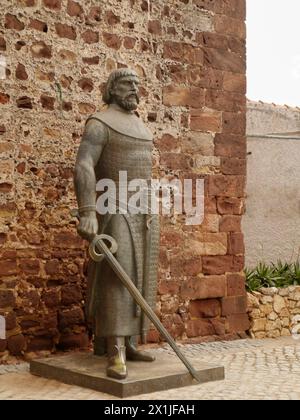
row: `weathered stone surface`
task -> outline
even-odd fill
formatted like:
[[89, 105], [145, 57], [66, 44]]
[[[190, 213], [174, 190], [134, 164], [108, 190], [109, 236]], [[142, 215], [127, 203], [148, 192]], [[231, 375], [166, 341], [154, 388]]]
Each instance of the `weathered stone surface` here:
[[[91, 5], [83, 0], [22, 0], [15, 4], [8, 2], [1, 24], [0, 51], [9, 56], [9, 74], [0, 91], [1, 122], [0, 127], [1, 175], [0, 192], [3, 199], [0, 205], [0, 242], [6, 254], [1, 251], [0, 280], [3, 308], [16, 314], [10, 333], [21, 343], [20, 332], [25, 336], [25, 347], [55, 349], [56, 344], [66, 348], [73, 343], [80, 346], [86, 342], [86, 329], [83, 311], [86, 282], [86, 244], [77, 235], [75, 221], [70, 220], [69, 209], [74, 207], [73, 173], [74, 161], [86, 117], [101, 108], [101, 95], [108, 73], [117, 68], [133, 66], [145, 83], [141, 90], [140, 116], [148, 123], [155, 136], [155, 149], [153, 153], [153, 167], [154, 177], [175, 175], [190, 179], [205, 178], [205, 220], [194, 235], [182, 216], [167, 220], [162, 227], [158, 306], [163, 321], [173, 336], [179, 339], [186, 338], [187, 327], [192, 334], [204, 332], [222, 336], [229, 331], [242, 332], [249, 328], [247, 314], [231, 314], [227, 320], [219, 318], [216, 302], [199, 313], [209, 316], [211, 324], [186, 324], [191, 320], [191, 312], [198, 314], [194, 301], [245, 296], [243, 272], [244, 251], [239, 219], [244, 214], [246, 141], [245, 136], [245, 42], [243, 29], [244, 9], [239, 1], [181, 1], [173, 7], [162, 2], [154, 2], [149, 15], [148, 2], [131, 1], [129, 7], [122, 7], [118, 0]], [[48, 315], [50, 338], [36, 325]], [[167, 295], [173, 295], [171, 302], [164, 300]], [[35, 323], [29, 328], [29, 315]], [[17, 250], [14, 258], [9, 250]], [[155, 341], [160, 338], [152, 332]]]
[[[137, 368], [137, 364], [133, 362], [128, 361], [128, 368], [129, 374], [127, 379], [120, 381], [114, 380], [106, 376], [106, 358], [83, 353], [59, 358], [50, 358], [31, 361], [30, 370], [32, 374], [56, 380], [70, 384], [91, 388], [101, 392], [105, 392], [116, 396], [122, 398], [169, 389], [187, 386], [194, 384], [192, 376], [187, 371], [185, 367], [177, 358], [166, 355], [159, 355], [156, 361], [150, 364], [146, 362], [140, 362]], [[195, 369], [199, 375], [200, 383], [224, 379], [224, 369], [221, 367], [210, 366], [199, 362], [195, 363]]]
[[193, 278], [186, 282], [184, 282], [181, 288], [181, 293], [184, 298], [197, 299], [206, 299], [224, 297], [226, 293], [226, 276], [207, 276], [205, 277], [201, 277]]
[[[249, 316], [252, 321], [250, 331], [250, 335], [258, 339], [261, 331], [265, 331], [266, 336], [270, 338], [276, 338], [280, 336], [284, 336], [291, 335], [292, 329], [295, 324], [294, 321], [294, 316], [300, 314], [300, 298], [298, 301], [294, 301], [295, 295], [300, 288], [291, 286], [284, 289], [270, 288], [260, 289], [260, 293], [256, 292], [252, 294], [248, 293], [248, 310]], [[256, 308], [250, 303], [254, 301], [254, 299]], [[261, 325], [265, 325], [263, 330]], [[299, 309], [295, 306], [299, 305]]]
[[279, 314], [282, 310], [282, 309], [286, 308], [285, 300], [281, 296], [275, 295], [274, 298], [274, 311]]

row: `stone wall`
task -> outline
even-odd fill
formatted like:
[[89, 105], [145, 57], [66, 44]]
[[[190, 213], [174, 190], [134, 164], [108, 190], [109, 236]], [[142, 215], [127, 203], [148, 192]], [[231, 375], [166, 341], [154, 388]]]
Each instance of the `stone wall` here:
[[[293, 328], [300, 324], [300, 286], [292, 286], [283, 289], [271, 288], [261, 288], [258, 292], [248, 293], [248, 310], [251, 323], [249, 332], [253, 338], [261, 339], [266, 337], [271, 338], [277, 338], [281, 336], [288, 336], [292, 334]], [[298, 334], [300, 327], [294, 333]]]
[[[0, 354], [28, 352], [87, 345], [88, 339], [83, 310], [85, 294], [85, 245], [76, 234], [75, 221], [70, 218], [69, 211], [75, 204], [72, 180], [74, 162], [86, 118], [101, 106], [101, 91], [108, 74], [114, 69], [125, 66], [135, 67], [142, 81], [140, 114], [155, 134], [155, 150], [153, 154], [153, 173], [157, 177], [205, 178], [206, 214], [204, 224], [195, 228], [186, 226], [182, 217], [162, 218], [161, 257], [159, 270], [158, 311], [164, 324], [177, 339], [225, 338], [232, 337], [248, 328], [243, 270], [244, 250], [241, 220], [244, 208], [245, 160], [246, 151], [245, 120], [245, 0], [111, 0], [107, 1], [87, 0], [1, 0], [0, 53], [7, 61], [6, 80], [0, 80], [0, 173], [0, 243], [0, 311], [7, 319], [7, 339], [0, 341]], [[149, 336], [151, 342], [160, 338], [153, 330]]]

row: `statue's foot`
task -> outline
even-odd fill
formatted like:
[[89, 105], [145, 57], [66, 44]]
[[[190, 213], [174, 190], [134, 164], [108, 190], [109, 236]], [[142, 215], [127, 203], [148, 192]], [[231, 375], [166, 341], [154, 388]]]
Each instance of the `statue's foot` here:
[[112, 378], [121, 380], [126, 378], [127, 376], [127, 369], [126, 364], [122, 363], [118, 358], [111, 358], [109, 361], [106, 371], [107, 376]]
[[133, 344], [131, 343], [129, 339], [126, 339], [126, 356], [127, 360], [136, 361], [152, 362], [155, 361], [155, 357], [150, 354], [146, 352], [137, 350]]
[[107, 368], [106, 370], [107, 376], [112, 378], [121, 380], [127, 378], [126, 355], [126, 349], [124, 339], [124, 337], [109, 337], [107, 340], [108, 362]]

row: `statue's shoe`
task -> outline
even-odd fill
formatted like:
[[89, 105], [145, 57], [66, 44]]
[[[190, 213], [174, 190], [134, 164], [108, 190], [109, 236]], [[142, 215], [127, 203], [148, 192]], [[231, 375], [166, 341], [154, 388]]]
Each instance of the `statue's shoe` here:
[[126, 356], [127, 360], [136, 361], [152, 362], [155, 361], [155, 357], [148, 353], [143, 351], [138, 351], [134, 346], [127, 344], [126, 347]]
[[125, 363], [117, 356], [118, 357], [111, 357], [108, 362], [108, 365], [106, 371], [107, 376], [112, 378], [121, 380], [126, 378], [127, 376], [127, 368]]

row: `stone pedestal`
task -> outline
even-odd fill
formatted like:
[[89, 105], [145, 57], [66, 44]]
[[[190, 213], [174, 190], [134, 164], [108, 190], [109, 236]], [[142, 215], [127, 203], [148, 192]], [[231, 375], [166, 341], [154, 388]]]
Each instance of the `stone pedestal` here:
[[[101, 392], [109, 394], [122, 398], [143, 394], [188, 386], [197, 384], [185, 367], [177, 357], [166, 354], [158, 354], [156, 361], [151, 363], [141, 362], [127, 362], [128, 370], [128, 377], [124, 380], [117, 380], [107, 377], [105, 372], [106, 364], [106, 358], [93, 355], [89, 353], [78, 353], [57, 357], [53, 357], [31, 361], [30, 370], [32, 374], [74, 385], [92, 389]], [[211, 366], [193, 359], [192, 363], [201, 379], [201, 383], [224, 379], [224, 367]]]

